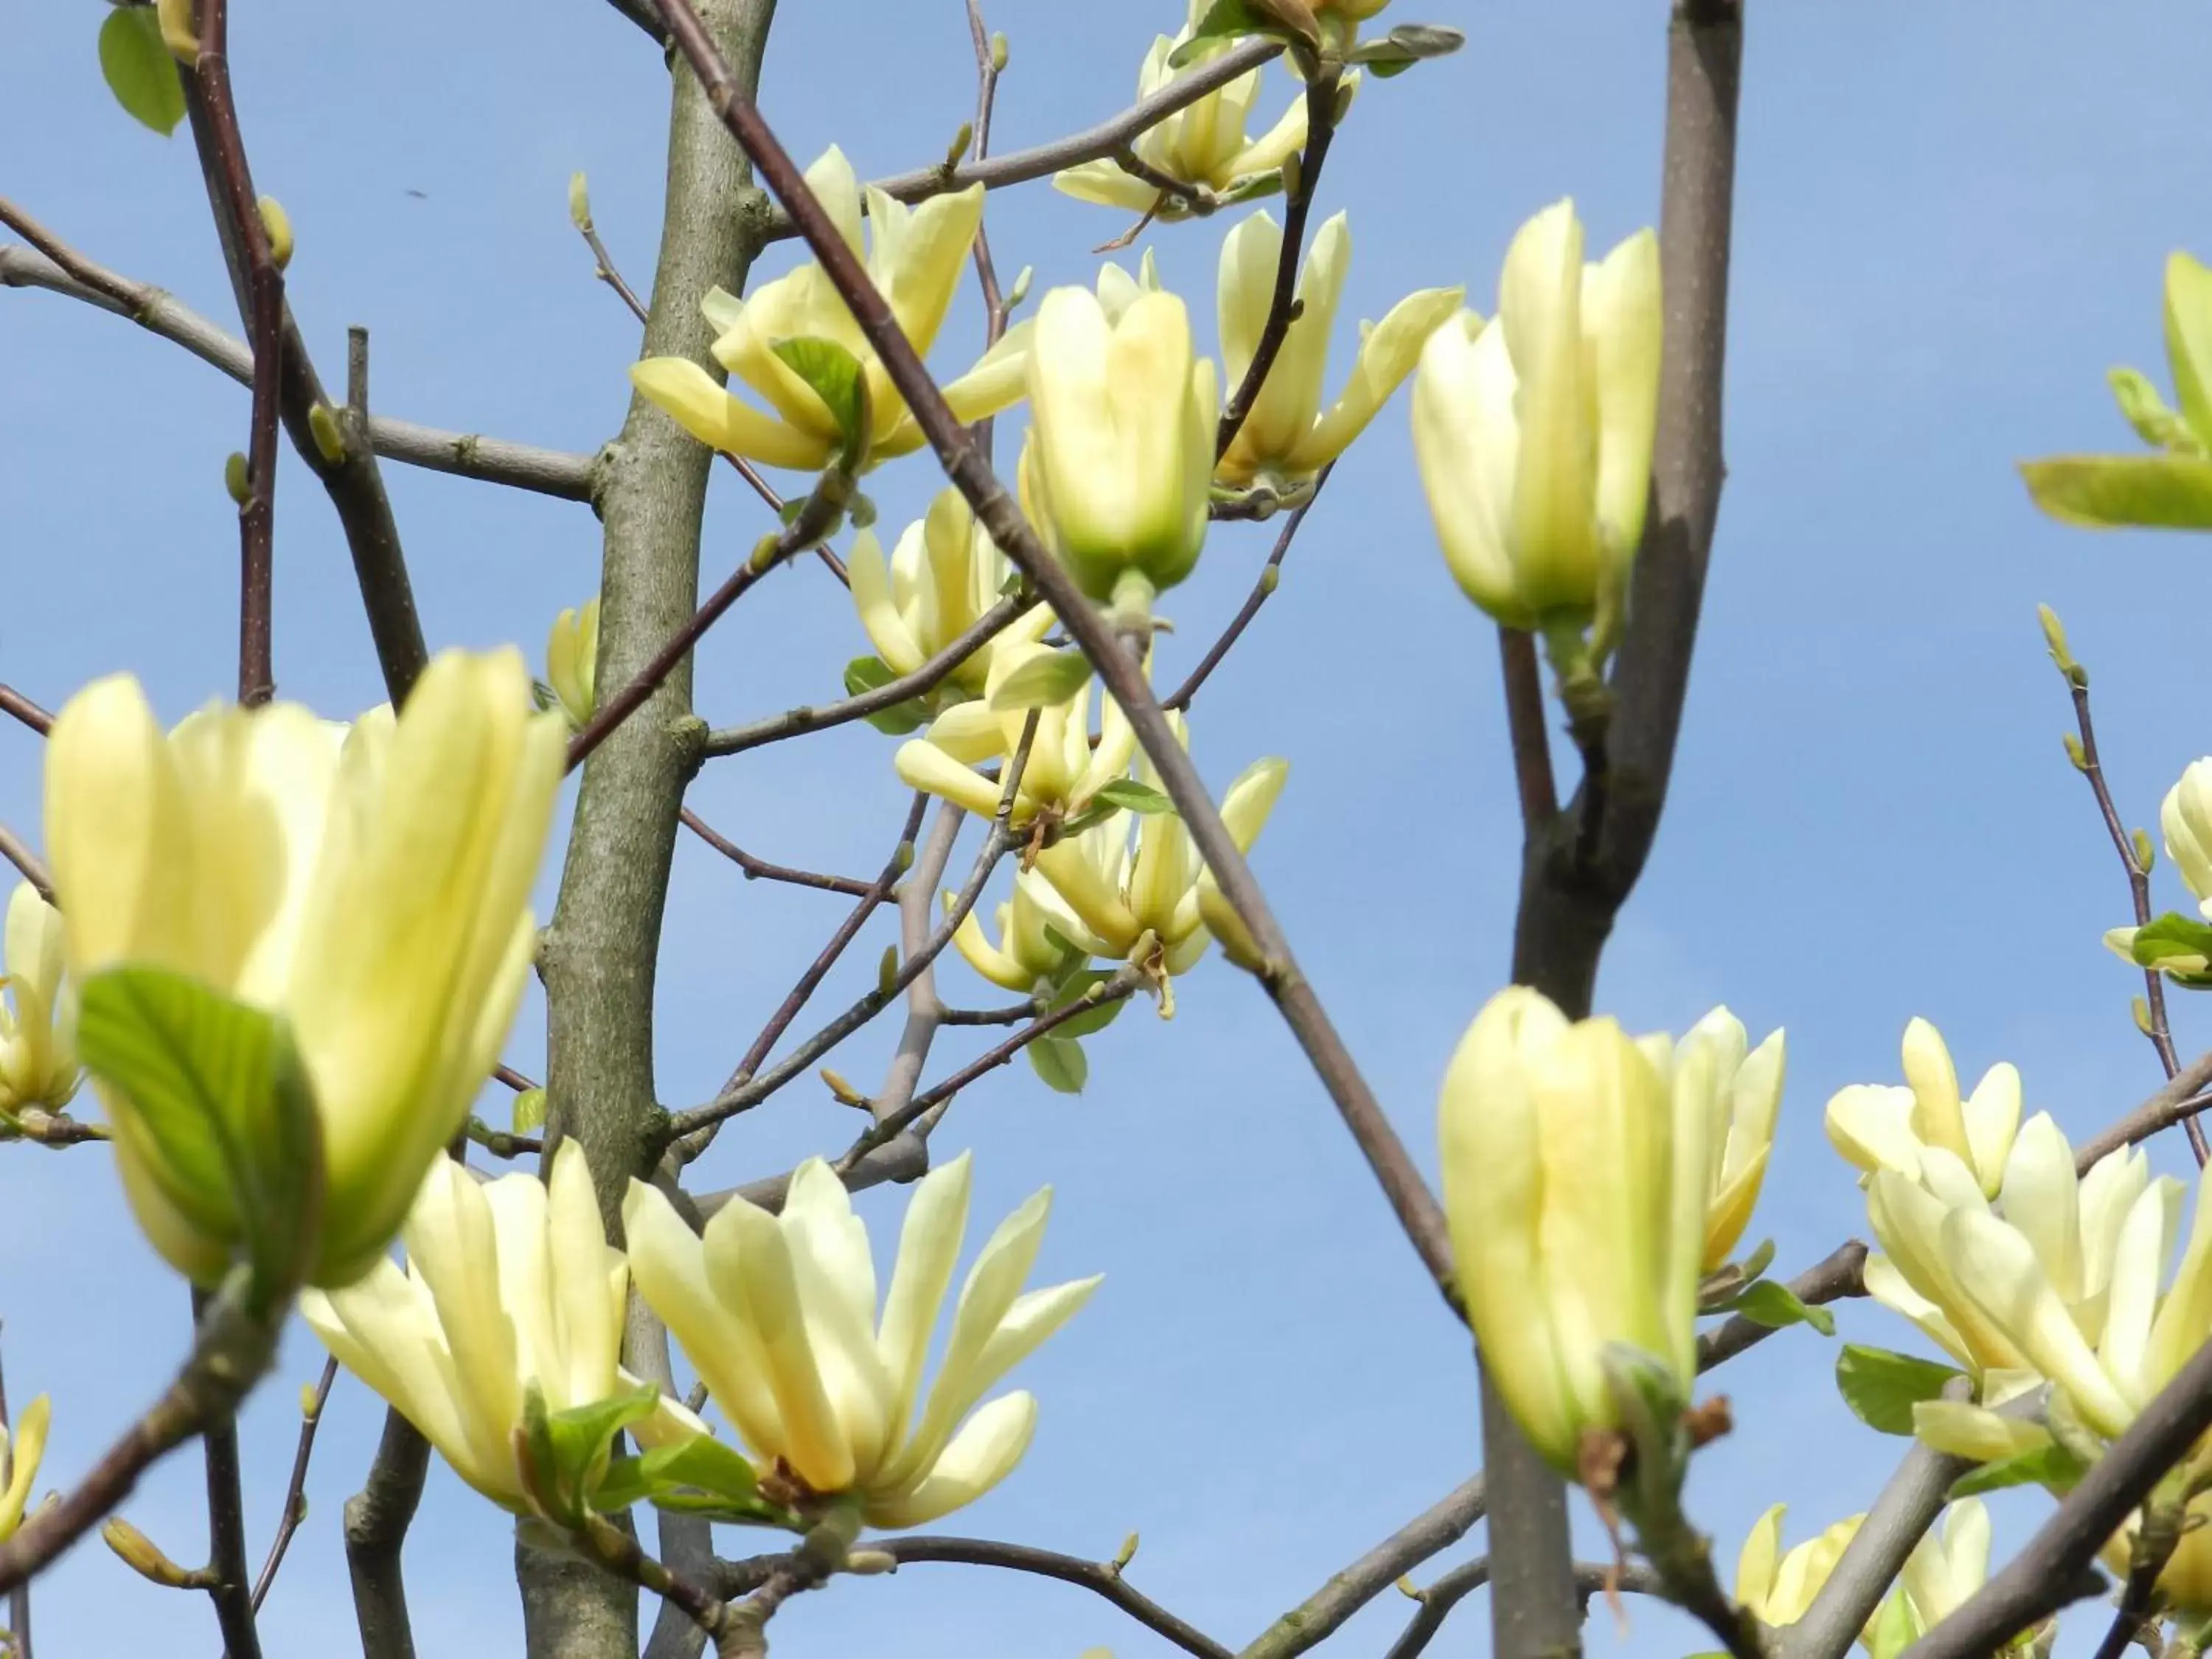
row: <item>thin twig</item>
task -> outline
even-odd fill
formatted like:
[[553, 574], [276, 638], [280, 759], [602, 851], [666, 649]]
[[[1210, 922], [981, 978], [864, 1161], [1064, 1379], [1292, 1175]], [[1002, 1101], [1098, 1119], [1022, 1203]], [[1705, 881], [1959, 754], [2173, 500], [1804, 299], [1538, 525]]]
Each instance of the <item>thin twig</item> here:
[[[965, 9], [976, 65], [977, 94], [971, 154], [977, 163], [988, 159], [1000, 70], [994, 56], [993, 42], [978, 0], [965, 0]], [[985, 349], [996, 345], [1005, 334], [1009, 312], [1000, 283], [984, 217], [979, 217], [972, 252], [985, 309]], [[992, 417], [987, 416], [976, 422], [972, 431], [987, 457], [992, 453], [994, 428]]]
[[983, 647], [1030, 608], [1031, 599], [1020, 594], [1000, 599], [959, 635], [909, 673], [840, 702], [822, 707], [802, 706], [749, 725], [709, 732], [700, 748], [706, 757], [725, 757], [773, 743], [835, 727], [884, 710], [933, 690]]
[[[9, 1592], [9, 1659], [33, 1659], [30, 1593], [28, 1581], [17, 1585]], [[9, 1411], [4, 1379], [0, 1377], [0, 1486], [13, 1482], [16, 1441], [12, 1432], [14, 1420]]]
[[1080, 1588], [1097, 1595], [1162, 1638], [1199, 1659], [1235, 1659], [1233, 1652], [1127, 1584], [1121, 1564], [1090, 1560], [1028, 1546], [962, 1537], [920, 1535], [885, 1539], [870, 1546], [892, 1556], [902, 1565], [927, 1563], [988, 1566], [1036, 1575]]
[[1334, 467], [1333, 461], [1316, 476], [1310, 491], [1286, 519], [1250, 594], [1182, 684], [1162, 702], [1163, 708], [1172, 711], [1186, 710], [1195, 695], [1239, 639], [1279, 585], [1280, 567], [1306, 515]]
[[1033, 998], [1018, 1003], [988, 1009], [943, 1009], [939, 1015], [939, 1024], [948, 1026], [979, 1027], [1014, 1024], [1047, 1012], [1040, 1000]]
[[[1788, 1284], [1791, 1292], [1808, 1305], [1820, 1305], [1837, 1300], [1866, 1295], [1863, 1270], [1869, 1252], [1865, 1243], [1852, 1238]], [[1775, 1328], [1739, 1315], [1702, 1334], [1698, 1339], [1698, 1360], [1699, 1372], [1712, 1369], [1775, 1334]]]
[[1502, 625], [1498, 629], [1508, 729], [1524, 833], [1540, 835], [1558, 815], [1559, 807], [1535, 642], [1532, 634]]
[[650, 697], [717, 620], [766, 574], [824, 538], [842, 515], [853, 483], [849, 475], [835, 469], [824, 474], [796, 516], [774, 538], [763, 541], [615, 696], [604, 701], [584, 727], [571, 738], [567, 765], [572, 770]]
[[788, 211], [947, 474], [989, 536], [1052, 606], [1121, 706], [1225, 899], [1255, 939], [1261, 981], [1323, 1082], [1431, 1278], [1455, 1311], [1460, 1310], [1443, 1212], [1292, 957], [1289, 944], [1201, 778], [1168, 721], [1137, 660], [1125, 649], [1111, 620], [1084, 597], [1066, 569], [1047, 551], [935, 385], [881, 295], [702, 27], [688, 0], [659, 0], [673, 36], [699, 78], [709, 103]]
[[[43, 246], [0, 244], [0, 286], [43, 289], [123, 317], [159, 337], [168, 340], [243, 385], [252, 381], [252, 355], [246, 343], [161, 289], [119, 276], [74, 254], [67, 264]], [[580, 502], [593, 499], [600, 459], [377, 416], [368, 424], [369, 453], [403, 464]], [[25, 234], [17, 218], [0, 212], [0, 221]]]
[[1071, 1020], [1127, 998], [1146, 981], [1142, 970], [1127, 964], [1089, 994], [1037, 1017], [1033, 1022], [895, 1112], [881, 1117], [857, 1139], [834, 1167], [842, 1174], [853, 1169], [865, 1155], [882, 1146], [933, 1109], [949, 1101], [978, 1079], [1006, 1064], [1026, 1047]]
[[12, 687], [0, 684], [0, 712], [12, 716], [42, 738], [50, 732], [53, 719], [52, 714]]
[[[1490, 1583], [1490, 1564], [1487, 1556], [1475, 1558], [1449, 1569], [1415, 1597], [1419, 1607], [1383, 1659], [1413, 1659], [1425, 1650], [1452, 1610], [1469, 1594]], [[1640, 1563], [1577, 1562], [1573, 1568], [1574, 1584], [1584, 1601], [1599, 1594], [1617, 1593], [1662, 1595], [1665, 1593], [1656, 1572]]]
[[1296, 291], [1304, 255], [1305, 233], [1321, 172], [1333, 139], [1337, 98], [1341, 83], [1341, 70], [1327, 68], [1310, 75], [1305, 91], [1308, 131], [1304, 150], [1287, 202], [1280, 251], [1268, 313], [1243, 377], [1225, 405], [1217, 427], [1216, 457], [1225, 456], [1256, 400], [1282, 347], [1298, 308]]
[[27, 843], [4, 824], [0, 824], [0, 856], [14, 866], [48, 904], [55, 903], [55, 891], [50, 872]]
[[[2148, 870], [2138, 865], [2130, 838], [2118, 811], [2103, 769], [2094, 725], [2087, 674], [2077, 671], [2068, 675], [2081, 749], [2081, 771], [2087, 781], [2128, 880], [2136, 926], [2148, 926], [2153, 919]], [[2162, 975], [2154, 967], [2143, 969], [2149, 1038], [2169, 1080], [2176, 1077], [2180, 1066], [2171, 1033]], [[2182, 1120], [2197, 1164], [2203, 1168], [2212, 1156], [2212, 1146], [2202, 1125], [2192, 1116]]]
[[337, 1375], [337, 1360], [328, 1357], [304, 1414], [278, 1528], [252, 1592], [251, 1607], [257, 1613], [261, 1608], [295, 1534], [307, 1515], [306, 1480], [321, 1416]]
[[2212, 1089], [2212, 1051], [2208, 1051], [2172, 1077], [2168, 1083], [2133, 1109], [2077, 1149], [2077, 1169], [2084, 1175], [2099, 1159], [2124, 1146], [2138, 1143], [2177, 1121], [2193, 1121], [2195, 1115], [2212, 1105], [2212, 1097], [2206, 1091]]
[[852, 878], [816, 872], [774, 864], [750, 855], [708, 826], [688, 807], [680, 811], [678, 821], [714, 849], [738, 865], [748, 880], [762, 879], [856, 896], [863, 896], [872, 891], [872, 884]]
[[[1027, 181], [1108, 155], [1171, 116], [1281, 54], [1280, 42], [1254, 36], [1241, 41], [1221, 56], [1191, 69], [1109, 120], [1052, 143], [948, 169], [939, 164], [877, 181], [873, 186], [897, 201], [912, 204], [980, 183], [990, 190]], [[785, 210], [770, 219], [763, 239], [773, 241], [806, 233], [785, 199]], [[681, 46], [680, 16], [671, 15], [667, 20]]]

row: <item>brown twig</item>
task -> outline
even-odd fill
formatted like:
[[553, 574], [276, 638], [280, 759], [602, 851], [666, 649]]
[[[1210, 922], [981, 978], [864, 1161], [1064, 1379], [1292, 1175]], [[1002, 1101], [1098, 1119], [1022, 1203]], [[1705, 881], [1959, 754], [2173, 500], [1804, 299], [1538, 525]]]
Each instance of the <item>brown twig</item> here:
[[853, 878], [821, 873], [781, 866], [752, 856], [712, 829], [688, 807], [679, 813], [679, 822], [714, 850], [737, 864], [749, 881], [761, 879], [856, 896], [864, 896], [872, 890], [872, 884]]
[[27, 843], [3, 824], [0, 824], [0, 857], [15, 866], [27, 882], [50, 904], [55, 902], [55, 894], [51, 874]]
[[881, 295], [805, 180], [804, 175], [734, 78], [687, 0], [659, 0], [672, 34], [714, 110], [795, 222], [944, 468], [988, 534], [1050, 605], [1089, 658], [1123, 712], [1230, 905], [1253, 937], [1262, 967], [1259, 976], [1328, 1091], [1430, 1274], [1455, 1310], [1459, 1308], [1443, 1212], [1296, 963], [1286, 939], [1198, 772], [1171, 729], [1136, 659], [1125, 650], [1110, 619], [1085, 599], [1066, 570], [1046, 550], [946, 403]]
[[1540, 835], [1558, 815], [1559, 808], [1535, 643], [1530, 633], [1501, 625], [1498, 630], [1509, 735], [1525, 835]]
[[1304, 256], [1305, 232], [1320, 175], [1334, 136], [1336, 100], [1342, 82], [1341, 70], [1332, 66], [1310, 75], [1305, 92], [1309, 136], [1288, 197], [1280, 252], [1268, 313], [1244, 375], [1224, 407], [1217, 428], [1216, 456], [1224, 456], [1254, 405], [1300, 308], [1295, 293]]
[[322, 1413], [339, 1370], [336, 1358], [327, 1358], [305, 1411], [277, 1530], [252, 1592], [251, 1607], [257, 1613], [262, 1607], [294, 1536], [307, 1516], [306, 1479]]
[[[1869, 1253], [1866, 1244], [1852, 1238], [1788, 1284], [1791, 1292], [1808, 1306], [1866, 1295], [1863, 1270]], [[1703, 1373], [1775, 1334], [1775, 1328], [1739, 1315], [1700, 1334], [1698, 1347], [1698, 1370]]]
[[[1419, 1607], [1383, 1659], [1413, 1659], [1425, 1650], [1460, 1601], [1490, 1583], [1490, 1563], [1487, 1556], [1475, 1558], [1449, 1569], [1415, 1597]], [[1577, 1562], [1572, 1568], [1576, 1589], [1584, 1603], [1595, 1595], [1620, 1593], [1663, 1596], [1665, 1590], [1656, 1571], [1639, 1563]]]
[[[966, 14], [975, 60], [977, 91], [971, 154], [978, 164], [988, 158], [1000, 70], [979, 0], [966, 0]], [[1005, 334], [1009, 312], [1000, 284], [985, 222], [980, 216], [972, 255], [985, 307], [985, 349], [994, 347]], [[973, 428], [976, 441], [987, 456], [992, 453], [994, 428], [992, 418], [985, 416]]]
[[414, 1659], [415, 1651], [403, 1572], [402, 1547], [424, 1488], [430, 1454], [428, 1442], [395, 1409], [388, 1408], [380, 1442], [362, 1489], [346, 1502], [343, 1522], [347, 1561], [364, 1659]]
[[568, 744], [567, 765], [573, 771], [611, 732], [647, 702], [709, 629], [766, 574], [823, 539], [841, 517], [853, 483], [848, 474], [835, 470], [823, 475], [796, 516], [775, 538], [767, 539], [714, 592], [623, 687], [603, 702]]
[[[951, 168], [938, 164], [877, 181], [873, 185], [897, 201], [912, 204], [980, 183], [990, 190], [1028, 181], [1091, 161], [1103, 158], [1177, 112], [1279, 56], [1284, 48], [1279, 41], [1256, 37], [1243, 40], [1219, 57], [1194, 67], [1106, 122], [1052, 143]], [[767, 241], [808, 234], [779, 189], [785, 210], [771, 218], [763, 235]], [[666, 17], [680, 46], [680, 17]]]
[[803, 706], [746, 726], [709, 731], [700, 749], [709, 758], [726, 757], [751, 749], [828, 729], [873, 714], [931, 691], [1030, 607], [1031, 600], [1020, 594], [1000, 599], [957, 637], [910, 672], [836, 703], [820, 707]]
[[973, 1538], [913, 1534], [884, 1540], [871, 1546], [891, 1556], [902, 1566], [926, 1563], [988, 1566], [1042, 1577], [1091, 1591], [1169, 1643], [1199, 1659], [1236, 1659], [1232, 1651], [1127, 1584], [1122, 1563], [1095, 1561], [1028, 1546]]
[[0, 712], [12, 716], [42, 738], [50, 732], [53, 719], [50, 713], [14, 688], [0, 684]]
[[1182, 684], [1161, 702], [1163, 708], [1172, 711], [1186, 710], [1195, 695], [1243, 635], [1279, 585], [1280, 568], [1304, 520], [1334, 468], [1333, 461], [1316, 476], [1310, 493], [1288, 516], [1251, 592], [1236, 615]]
[[988, 1009], [941, 1009], [938, 1014], [939, 1023], [946, 1026], [966, 1027], [996, 1026], [1017, 1024], [1047, 1012], [1045, 1006], [1040, 1000], [1034, 998], [1021, 1002]]
[[2212, 1106], [2212, 1052], [2206, 1053], [2170, 1077], [2168, 1083], [2133, 1109], [2077, 1149], [2077, 1169], [2083, 1175], [2100, 1158], [2120, 1147], [2138, 1143], [2179, 1121], [2193, 1124], [2196, 1115]]
[[[2115, 805], [2102, 765], [2094, 725], [2087, 673], [2077, 669], [2067, 675], [2080, 738], [2081, 761], [2079, 768], [2090, 787], [2100, 814], [2127, 877], [2136, 926], [2147, 926], [2153, 919], [2148, 869], [2139, 866], [2130, 836]], [[2169, 1079], [2175, 1078], [2180, 1067], [2171, 1033], [2162, 975], [2154, 967], [2142, 969], [2148, 1018], [2148, 1036]], [[2212, 1156], [2212, 1147], [2201, 1124], [2192, 1116], [2182, 1120], [2197, 1164], [2202, 1168]]]
[[1314, 1595], [1274, 1621], [1240, 1653], [1239, 1659], [1291, 1659], [1323, 1642], [1362, 1607], [1419, 1565], [1454, 1545], [1486, 1513], [1487, 1488], [1484, 1475], [1479, 1472], [1439, 1501], [1328, 1579]]

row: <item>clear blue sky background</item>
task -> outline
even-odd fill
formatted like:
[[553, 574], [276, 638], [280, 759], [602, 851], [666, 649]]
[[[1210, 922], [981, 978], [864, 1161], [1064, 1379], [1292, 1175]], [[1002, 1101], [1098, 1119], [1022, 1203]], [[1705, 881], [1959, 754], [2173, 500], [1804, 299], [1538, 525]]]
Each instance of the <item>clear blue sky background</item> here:
[[[2116, 361], [2159, 371], [2159, 267], [2171, 246], [2212, 252], [2203, 215], [2202, 77], [2212, 22], [2178, 3], [2014, 4], [1756, 7], [1747, 53], [1728, 406], [1729, 477], [1677, 785], [1655, 860], [1607, 953], [1600, 1001], [1637, 1029], [1684, 1027], [1719, 1000], [1791, 1039], [1784, 1131], [1758, 1220], [1792, 1270], [1864, 1226], [1858, 1194], [1819, 1128], [1834, 1087], [1893, 1077], [1904, 1021], [1935, 1018], [1970, 1076], [2002, 1057], [2079, 1138], [2158, 1080], [2099, 932], [2124, 916], [2121, 874], [2057, 739], [2068, 717], [2032, 608], [2056, 603], [2094, 673], [2115, 786], [2133, 822], [2212, 738], [2191, 687], [2201, 544], [2062, 531], [2031, 510], [2010, 469], [2021, 455], [2130, 444], [2100, 381]], [[1093, 1085], [1079, 1102], [1010, 1071], [963, 1099], [938, 1143], [978, 1152], [978, 1230], [1047, 1180], [1059, 1194], [1043, 1273], [1109, 1274], [1095, 1304], [1024, 1369], [1043, 1419], [1025, 1467], [955, 1527], [1102, 1557], [1140, 1530], [1136, 1583], [1233, 1646], [1464, 1477], [1480, 1461], [1468, 1345], [1437, 1302], [1332, 1113], [1263, 999], [1217, 961], [1187, 985], [1172, 1024], [1134, 1010], [1094, 1047]], [[568, 226], [567, 176], [588, 169], [598, 222], [635, 283], [650, 277], [666, 83], [656, 51], [605, 4], [239, 7], [234, 67], [258, 177], [297, 228], [292, 298], [326, 378], [341, 380], [344, 325], [372, 326], [376, 404], [392, 415], [586, 451], [617, 427], [638, 335]], [[1401, 401], [1341, 469], [1249, 640], [1196, 704], [1194, 751], [1218, 782], [1265, 751], [1296, 763], [1258, 865], [1313, 975], [1407, 1139], [1431, 1163], [1434, 1086], [1461, 1028], [1504, 974], [1517, 846], [1490, 629], [1447, 580], [1419, 498]], [[233, 683], [235, 529], [220, 471], [246, 434], [246, 393], [167, 343], [49, 295], [0, 294], [0, 677], [52, 704], [95, 673], [131, 667], [172, 717]], [[1663, 3], [1401, 4], [1388, 13], [1467, 28], [1460, 58], [1366, 89], [1327, 170], [1322, 208], [1350, 207], [1358, 245], [1340, 331], [1418, 286], [1460, 282], [1487, 312], [1504, 243], [1525, 215], [1571, 191], [1604, 246], [1657, 213]], [[15, 1148], [0, 1191], [0, 1306], [10, 1395], [57, 1396], [46, 1483], [68, 1483], [155, 1389], [186, 1340], [185, 1295], [131, 1230], [105, 1153]], [[0, 190], [95, 258], [232, 322], [190, 144], [152, 137], [111, 106], [94, 64], [99, 5], [19, 7], [0, 65]], [[970, 57], [958, 0], [787, 0], [763, 102], [802, 156], [838, 140], [867, 175], [931, 161], [971, 110]], [[432, 642], [541, 647], [551, 614], [595, 587], [599, 530], [586, 508], [387, 467]], [[688, 839], [680, 848], [662, 967], [658, 1044], [665, 1100], [703, 1099], [842, 908], [836, 898], [750, 884]], [[1766, 1502], [1790, 1500], [1793, 1540], [1867, 1503], [1899, 1451], [1846, 1416], [1828, 1382], [1832, 1346], [1798, 1330], [1729, 1369], [1739, 1431], [1700, 1460], [1691, 1500], [1727, 1558]], [[1080, 1591], [1007, 1574], [922, 1565], [799, 1601], [776, 1623], [778, 1652], [1151, 1656], [1166, 1649]], [[708, 767], [691, 804], [760, 854], [858, 872], [880, 862], [902, 801], [884, 738], [854, 729]], [[1125, 101], [1146, 44], [1181, 9], [999, 0], [989, 20], [1012, 37], [997, 136], [1010, 149], [1101, 118]], [[701, 712], [722, 723], [828, 696], [863, 639], [840, 591], [810, 567], [768, 583], [711, 635], [698, 672]], [[331, 513], [289, 457], [280, 496], [276, 672], [284, 693], [343, 716], [381, 696]], [[440, 1470], [408, 1552], [418, 1642], [426, 1656], [518, 1650], [506, 1525]], [[264, 1615], [270, 1654], [325, 1654], [352, 1642], [337, 1517], [368, 1462], [382, 1407], [349, 1378], [334, 1398], [310, 1483], [313, 1513]], [[140, 1583], [91, 1544], [40, 1587], [37, 1626], [47, 1654], [214, 1644], [204, 1609]], [[1001, 270], [1081, 282], [1122, 221], [1034, 185], [992, 203]], [[848, 1115], [805, 1085], [725, 1135], [704, 1170], [720, 1185], [844, 1143]], [[252, 1550], [267, 1543], [315, 1350], [302, 1334], [246, 1418]], [[1226, 526], [1168, 611], [1177, 673], [1243, 596], [1272, 531]], [[198, 1459], [175, 1457], [126, 1511], [183, 1561], [203, 1548]], [[1149, 239], [1210, 332], [1217, 224]], [[37, 829], [38, 742], [0, 725], [0, 821]], [[761, 532], [757, 504], [718, 471], [705, 562], [719, 575]], [[1658, 1656], [1710, 1644], [1662, 1611], [1635, 1606], [1623, 1650]], [[919, 460], [878, 482], [893, 532], [931, 489]], [[1338, 1644], [1378, 1652], [1408, 1608], [1388, 1594]], [[1434, 1651], [1486, 1651], [1486, 1615], [1470, 1603]], [[821, 996], [825, 1012], [863, 983], [888, 927]], [[1848, 1334], [1912, 1346], [1902, 1321], [1857, 1309]], [[976, 331], [971, 289], [937, 362], [956, 371]], [[2002, 1510], [2001, 1550], [2045, 1506], [2032, 1497]], [[526, 1069], [543, 1059], [534, 1006], [510, 1045]], [[856, 1080], [877, 1074], [887, 1038], [840, 1056]], [[2194, 1053], [2207, 1025], [2185, 997], [2179, 1041]], [[957, 963], [943, 976], [953, 1000], [987, 996]], [[903, 1200], [868, 1199], [880, 1232]]]

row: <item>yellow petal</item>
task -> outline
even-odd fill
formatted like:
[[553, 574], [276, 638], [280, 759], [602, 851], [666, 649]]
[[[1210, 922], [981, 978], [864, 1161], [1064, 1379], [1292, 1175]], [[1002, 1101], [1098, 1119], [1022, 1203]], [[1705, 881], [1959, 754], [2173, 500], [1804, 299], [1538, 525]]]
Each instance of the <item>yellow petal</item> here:
[[1362, 434], [1401, 383], [1412, 373], [1428, 339], [1458, 312], [1465, 293], [1462, 288], [1423, 289], [1398, 302], [1381, 322], [1364, 332], [1351, 377], [1336, 402], [1290, 451], [1285, 470], [1295, 475], [1316, 470], [1338, 458]]
[[703, 1235], [708, 1277], [724, 1304], [744, 1310], [757, 1339], [784, 1434], [783, 1454], [805, 1481], [818, 1492], [838, 1492], [849, 1487], [857, 1471], [851, 1445], [826, 1388], [810, 1335], [788, 1247], [775, 1218], [740, 1198], [732, 1200], [708, 1223]]
[[890, 1439], [895, 1447], [902, 1438], [917, 1399], [931, 1337], [956, 1265], [965, 1228], [972, 1178], [970, 1155], [965, 1152], [922, 1177], [909, 1201], [902, 1230], [897, 1257], [883, 1312], [877, 1344], [896, 1389]]
[[695, 362], [676, 357], [647, 358], [633, 365], [629, 374], [637, 391], [700, 441], [714, 448], [773, 466], [813, 471], [827, 465], [833, 447], [827, 437], [802, 430], [762, 413], [725, 391]]
[[863, 1510], [868, 1523], [880, 1528], [900, 1528], [926, 1524], [969, 1504], [1004, 1480], [1024, 1455], [1034, 1432], [1036, 1408], [1033, 1396], [1019, 1391], [1000, 1397], [975, 1413], [925, 1474], [909, 1486], [890, 1496], [870, 1498]]

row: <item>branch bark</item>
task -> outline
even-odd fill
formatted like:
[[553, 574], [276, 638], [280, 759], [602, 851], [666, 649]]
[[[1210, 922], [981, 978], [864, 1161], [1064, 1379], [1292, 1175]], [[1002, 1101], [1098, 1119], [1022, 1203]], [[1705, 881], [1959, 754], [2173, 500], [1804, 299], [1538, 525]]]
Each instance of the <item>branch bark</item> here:
[[[620, 1203], [629, 1179], [650, 1171], [663, 1145], [653, 1066], [653, 982], [673, 846], [694, 750], [683, 733], [690, 712], [691, 665], [677, 663], [635, 716], [611, 732], [584, 765], [557, 907], [539, 959], [548, 1005], [548, 1151], [574, 1135], [587, 1152], [611, 1243], [621, 1242]], [[696, 612], [702, 520], [712, 455], [641, 397], [633, 398], [623, 432], [609, 455], [600, 501], [605, 529], [598, 683], [613, 687], [629, 684]], [[753, 255], [756, 192], [743, 157], [732, 152], [695, 76], [672, 72], [665, 204], [644, 350], [707, 361], [714, 333], [698, 306], [712, 286], [741, 291]], [[530, 1659], [633, 1659], [638, 1650], [635, 1588], [594, 1569], [518, 1547]], [[707, 0], [703, 25], [749, 93], [757, 86], [775, 0]]]
[[427, 1440], [396, 1410], [387, 1409], [383, 1436], [362, 1490], [349, 1499], [343, 1510], [343, 1534], [356, 1618], [364, 1659], [416, 1659], [401, 1559], [404, 1542], [422, 1493], [431, 1452]]

